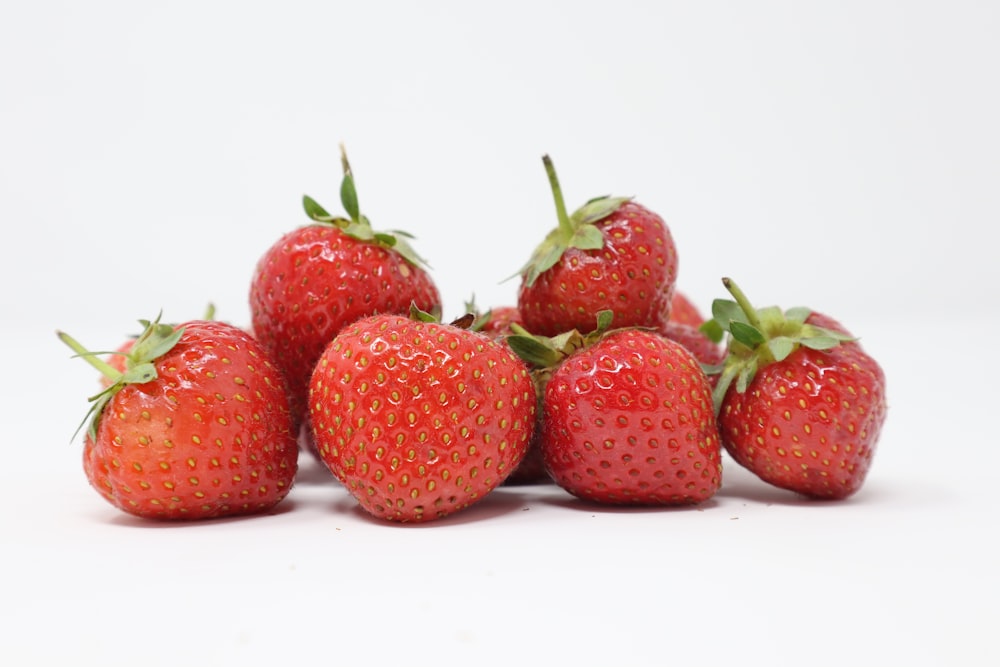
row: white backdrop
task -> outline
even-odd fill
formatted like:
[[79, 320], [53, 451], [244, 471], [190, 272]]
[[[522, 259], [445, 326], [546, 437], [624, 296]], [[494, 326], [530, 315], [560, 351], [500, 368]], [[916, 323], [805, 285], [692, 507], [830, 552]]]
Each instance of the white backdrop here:
[[836, 311], [845, 322], [900, 317], [909, 310], [963, 312], [978, 309], [983, 286], [996, 281], [991, 245], [982, 242], [998, 211], [993, 189], [998, 173], [996, 6], [985, 2], [708, 3], [594, 2], [423, 3], [419, 2], [6, 3], [0, 23], [3, 103], [0, 107], [0, 204], [4, 220], [3, 262], [3, 310], [22, 322], [71, 327], [85, 317], [101, 318], [115, 332], [162, 307], [169, 319], [184, 319], [216, 301], [221, 319], [247, 321], [246, 288], [255, 261], [279, 235], [306, 221], [299, 202], [305, 192], [332, 208], [339, 207], [337, 144], [346, 144], [356, 175], [362, 206], [377, 226], [410, 230], [432, 265], [450, 315], [474, 292], [483, 306], [514, 299], [515, 282], [500, 283], [518, 268], [556, 219], [540, 157], [552, 154], [571, 208], [601, 193], [631, 195], [666, 218], [680, 248], [680, 285], [704, 307], [723, 292], [719, 279], [730, 274], [758, 301]]
[[[8, 381], [0, 388], [6, 429], [0, 491], [4, 562], [0, 567], [0, 662], [24, 665], [102, 660], [104, 664], [176, 664], [172, 653], [143, 651], [165, 629], [186, 629], [185, 657], [215, 665], [355, 659], [376, 645], [395, 663], [411, 658], [410, 645], [440, 650], [436, 664], [517, 664], [534, 656], [551, 664], [807, 664], [997, 665], [992, 615], [999, 590], [995, 503], [995, 371], [988, 340], [999, 321], [992, 299], [999, 277], [992, 238], [998, 217], [1000, 5], [986, 1], [742, 2], [340, 2], [40, 2], [0, 3], [0, 304]], [[556, 221], [541, 155], [552, 154], [570, 209], [599, 194], [631, 195], [666, 218], [679, 248], [681, 288], [706, 311], [728, 274], [759, 305], [809, 305], [836, 317], [858, 335], [887, 371], [891, 412], [867, 488], [849, 503], [818, 508], [763, 489], [730, 464], [715, 504], [688, 512], [594, 510], [547, 491], [502, 492], [452, 523], [412, 530], [371, 524], [321, 470], [308, 471], [276, 517], [154, 530], [126, 520], [87, 487], [72, 434], [96, 386], [95, 374], [57, 341], [52, 331], [65, 328], [91, 348], [109, 349], [162, 308], [166, 322], [196, 317], [213, 301], [220, 319], [247, 324], [249, 280], [256, 260], [279, 236], [304, 222], [303, 193], [338, 211], [339, 142], [350, 154], [362, 208], [378, 227], [413, 232], [452, 315], [474, 294], [481, 307], [513, 302], [517, 282], [506, 281]]]

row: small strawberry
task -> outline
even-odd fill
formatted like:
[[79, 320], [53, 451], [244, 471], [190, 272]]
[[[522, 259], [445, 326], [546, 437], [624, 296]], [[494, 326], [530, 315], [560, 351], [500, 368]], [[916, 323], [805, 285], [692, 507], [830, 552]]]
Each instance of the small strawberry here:
[[[695, 356], [703, 368], [711, 369], [722, 363], [725, 357], [725, 353], [722, 347], [697, 327], [670, 320], [659, 332], [664, 336], [682, 345]], [[710, 382], [714, 385], [715, 375], [709, 375]]]
[[698, 503], [712, 497], [721, 485], [721, 448], [708, 379], [691, 353], [681, 345], [647, 329], [628, 327], [606, 331], [610, 313], [604, 310], [596, 331], [583, 337], [575, 331], [545, 342], [540, 336], [515, 335], [507, 340], [513, 348], [536, 367], [552, 369], [544, 387], [539, 441], [546, 468], [554, 481], [573, 495], [601, 503], [645, 505], [676, 505]]
[[505, 480], [523, 458], [535, 424], [536, 403], [533, 384], [526, 365], [505, 346], [483, 334], [440, 322], [387, 314], [363, 318], [342, 330], [323, 352], [312, 376], [309, 395], [310, 421], [320, 456], [332, 472], [373, 516], [392, 521], [418, 522], [438, 519], [476, 503]]
[[341, 146], [344, 176], [339, 194], [348, 218], [331, 216], [309, 196], [304, 197], [304, 208], [314, 223], [288, 232], [267, 250], [257, 263], [250, 287], [249, 300], [254, 334], [286, 373], [291, 393], [293, 416], [304, 421], [309, 380], [314, 366], [326, 345], [343, 327], [363, 317], [377, 313], [408, 313], [412, 303], [426, 312], [440, 308], [440, 295], [422, 260], [407, 242], [409, 235], [402, 232], [385, 233], [373, 231], [368, 218], [361, 214], [351, 169]]
[[517, 304], [527, 329], [536, 335], [553, 336], [574, 329], [584, 333], [593, 329], [596, 312], [611, 309], [617, 326], [642, 326], [660, 328], [669, 319], [678, 266], [676, 248], [669, 229], [659, 215], [625, 197], [601, 197], [590, 200], [570, 216], [567, 212], [552, 162], [546, 154], [543, 159], [556, 205], [558, 224], [536, 249], [527, 264], [520, 270], [521, 280]]
[[715, 388], [714, 400], [724, 447], [737, 462], [771, 484], [813, 498], [843, 499], [859, 491], [869, 470], [887, 412], [884, 372], [879, 365], [835, 319], [799, 307], [783, 312], [774, 307], [755, 310], [741, 290], [728, 277], [722, 281], [735, 300], [715, 300], [712, 319], [705, 328], [717, 338], [728, 333], [728, 353]]
[[672, 301], [672, 305], [670, 313], [670, 321], [694, 327], [699, 327], [705, 322], [705, 318], [697, 307], [686, 294], [679, 291], [675, 291]]
[[150, 321], [128, 350], [124, 372], [120, 372], [61, 331], [58, 337], [113, 382], [93, 398], [84, 445], [84, 471], [93, 488], [115, 507], [139, 517], [168, 520], [192, 520], [264, 512], [287, 496], [297, 470], [297, 453], [283, 376], [260, 345], [247, 332], [226, 323], [196, 320], [175, 327]]

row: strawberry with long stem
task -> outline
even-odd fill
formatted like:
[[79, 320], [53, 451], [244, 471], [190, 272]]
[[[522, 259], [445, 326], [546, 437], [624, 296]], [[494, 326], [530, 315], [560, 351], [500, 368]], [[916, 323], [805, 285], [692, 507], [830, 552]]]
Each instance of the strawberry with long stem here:
[[727, 337], [727, 357], [715, 371], [720, 373], [712, 396], [723, 445], [736, 461], [768, 483], [814, 498], [844, 499], [858, 491], [866, 479], [887, 413], [884, 372], [874, 358], [865, 352], [859, 342], [837, 320], [803, 307], [783, 311], [776, 307], [756, 309], [735, 282], [725, 277], [722, 282], [734, 299], [713, 302], [713, 317], [702, 329], [717, 339]]
[[660, 216], [628, 197], [601, 196], [591, 199], [571, 214], [567, 209], [552, 160], [545, 154], [543, 161], [554, 200], [558, 224], [535, 249], [529, 260], [519, 271], [521, 278], [517, 304], [526, 328], [536, 335], [554, 336], [573, 329], [583, 332], [593, 330], [596, 312], [611, 309], [617, 326], [643, 326], [657, 328], [668, 322], [677, 275], [677, 251], [668, 227]]

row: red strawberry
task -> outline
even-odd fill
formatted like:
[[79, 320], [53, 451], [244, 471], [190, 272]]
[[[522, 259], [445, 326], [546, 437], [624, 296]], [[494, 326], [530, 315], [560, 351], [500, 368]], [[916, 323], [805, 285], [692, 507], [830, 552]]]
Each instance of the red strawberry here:
[[723, 281], [736, 301], [718, 300], [712, 305], [716, 332], [728, 331], [729, 351], [714, 393], [723, 444], [734, 459], [766, 482], [813, 498], [842, 499], [859, 491], [869, 470], [887, 413], [884, 372], [836, 320], [798, 307], [782, 313], [778, 308], [755, 310], [740, 289], [729, 278]]
[[420, 259], [406, 241], [408, 235], [398, 231], [390, 234], [373, 231], [368, 219], [360, 213], [352, 172], [342, 149], [344, 177], [341, 188], [341, 200], [349, 218], [331, 216], [311, 198], [304, 197], [305, 211], [316, 223], [296, 229], [281, 237], [258, 261], [252, 280], [249, 297], [254, 335], [278, 362], [288, 378], [294, 417], [304, 420], [309, 379], [315, 364], [327, 344], [345, 326], [363, 317], [377, 313], [408, 313], [412, 303], [426, 312], [440, 308], [439, 292]]
[[176, 327], [152, 321], [134, 343], [124, 375], [60, 331], [60, 338], [114, 382], [94, 398], [84, 448], [84, 471], [91, 484], [108, 502], [128, 513], [141, 517], [169, 520], [191, 520], [264, 512], [287, 496], [297, 470], [297, 453], [283, 376], [257, 342], [242, 329], [220, 322], [195, 320]]
[[362, 319], [345, 328], [326, 348], [312, 376], [309, 395], [310, 421], [320, 456], [335, 475], [372, 515], [392, 521], [417, 522], [438, 519], [477, 502], [505, 480], [523, 458], [534, 427], [536, 406], [534, 390], [528, 368], [509, 349], [484, 335], [455, 326], [394, 315], [378, 315]]
[[[711, 386], [695, 358], [681, 345], [647, 329], [623, 328], [603, 333], [600, 325], [594, 335], [561, 347], [568, 356], [556, 363], [545, 385], [539, 439], [546, 467], [555, 482], [578, 497], [608, 504], [673, 505], [703, 502], [715, 494], [721, 483], [721, 447], [711, 401]], [[512, 347], [539, 367], [553, 364], [525, 347], [525, 336], [509, 338]]]
[[687, 295], [679, 291], [675, 291], [672, 301], [672, 305], [670, 313], [670, 321], [690, 326], [697, 328], [703, 324], [705, 319], [699, 310], [690, 299]]
[[[479, 315], [474, 302], [467, 302], [466, 307], [469, 312], [475, 314], [476, 319], [472, 328], [479, 331], [506, 346], [506, 337], [513, 334], [516, 328], [523, 326], [521, 315], [516, 307], [507, 305], [494, 307], [483, 315]], [[532, 484], [551, 481], [544, 467], [540, 449], [537, 445], [537, 438], [533, 436], [527, 448], [524, 458], [505, 480], [503, 484], [510, 485]]]
[[[690, 325], [670, 320], [659, 333], [683, 346], [692, 353], [703, 367], [714, 367], [722, 363], [726, 353], [721, 347], [698, 328]], [[710, 374], [709, 379], [714, 384], [713, 378]]]
[[536, 335], [553, 336], [574, 329], [584, 333], [593, 329], [596, 312], [608, 309], [613, 310], [616, 326], [643, 326], [660, 328], [669, 318], [677, 271], [677, 251], [668, 227], [659, 215], [625, 197], [602, 197], [590, 200], [571, 215], [567, 213], [553, 165], [548, 156], [543, 156], [554, 197], [559, 224], [546, 237], [520, 272], [522, 277], [517, 302], [526, 329]]

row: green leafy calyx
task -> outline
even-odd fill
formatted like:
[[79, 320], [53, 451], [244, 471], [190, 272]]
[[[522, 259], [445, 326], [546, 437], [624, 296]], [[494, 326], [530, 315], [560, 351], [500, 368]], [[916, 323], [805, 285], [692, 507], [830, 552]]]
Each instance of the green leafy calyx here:
[[516, 323], [511, 324], [512, 333], [506, 337], [506, 341], [516, 355], [534, 369], [553, 369], [565, 359], [577, 351], [593, 344], [610, 331], [613, 315], [612, 310], [602, 310], [597, 315], [597, 328], [588, 334], [581, 334], [576, 328], [552, 337], [534, 335]]
[[[97, 427], [105, 405], [125, 386], [131, 384], [142, 384], [155, 380], [158, 376], [154, 362], [173, 348], [183, 335], [184, 329], [161, 323], [159, 315], [154, 321], [140, 320], [143, 330], [127, 352], [94, 352], [87, 350], [67, 333], [58, 330], [57, 336], [77, 354], [73, 356], [81, 357], [105, 376], [111, 382], [104, 390], [88, 398], [90, 407], [86, 415], [74, 434], [74, 439], [86, 423], [88, 435], [92, 438], [96, 438]], [[100, 357], [110, 354], [125, 355], [125, 371], [121, 372]]]
[[855, 340], [852, 336], [806, 323], [811, 311], [801, 306], [783, 311], [776, 307], [755, 309], [740, 288], [729, 278], [723, 278], [723, 283], [734, 299], [716, 299], [712, 305], [712, 317], [699, 328], [717, 344], [727, 338], [727, 356], [720, 365], [705, 370], [719, 375], [713, 394], [714, 407], [717, 414], [727, 392], [734, 382], [737, 392], [744, 393], [758, 370], [770, 364], [783, 361], [801, 346], [818, 350], [828, 350], [842, 343]]
[[570, 215], [568, 214], [553, 163], [548, 155], [543, 155], [543, 161], [549, 180], [555, 203], [558, 221], [558, 226], [549, 232], [541, 244], [537, 246], [529, 260], [515, 275], [521, 275], [527, 287], [533, 285], [541, 274], [556, 265], [567, 249], [596, 250], [604, 247], [604, 237], [597, 224], [609, 216], [631, 198], [605, 196], [591, 199]]
[[413, 236], [403, 231], [393, 230], [386, 232], [375, 231], [367, 217], [361, 213], [353, 174], [343, 145], [341, 145], [341, 162], [344, 175], [340, 188], [340, 200], [347, 217], [332, 215], [312, 198], [307, 195], [303, 195], [303, 207], [308, 217], [319, 223], [335, 226], [350, 237], [393, 250], [413, 265], [425, 269], [428, 263], [416, 253], [409, 241]]

